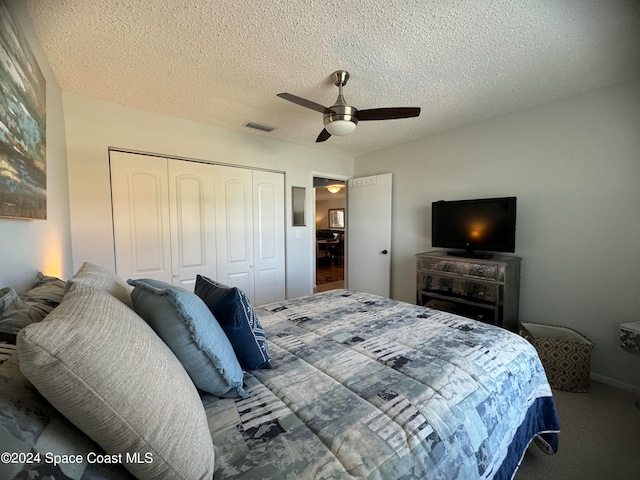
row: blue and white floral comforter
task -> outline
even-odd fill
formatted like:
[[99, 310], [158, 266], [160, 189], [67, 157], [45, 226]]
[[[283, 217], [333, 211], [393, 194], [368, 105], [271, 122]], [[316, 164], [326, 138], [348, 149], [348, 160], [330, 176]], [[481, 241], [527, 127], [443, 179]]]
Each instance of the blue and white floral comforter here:
[[450, 314], [347, 289], [333, 291], [271, 304], [255, 309], [267, 336], [274, 369], [247, 373], [246, 387], [251, 396], [244, 400], [205, 396], [204, 401], [216, 451], [216, 479], [448, 479], [511, 479], [532, 439], [539, 434], [555, 452], [559, 425], [550, 388], [535, 349], [524, 339], [503, 329]]

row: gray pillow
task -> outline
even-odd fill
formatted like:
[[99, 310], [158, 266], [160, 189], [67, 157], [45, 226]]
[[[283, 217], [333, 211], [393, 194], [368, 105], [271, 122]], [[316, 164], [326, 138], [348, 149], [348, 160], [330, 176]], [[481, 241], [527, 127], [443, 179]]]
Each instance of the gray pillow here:
[[59, 304], [62, 300], [66, 286], [66, 282], [56, 277], [44, 275], [42, 272], [38, 272], [34, 286], [26, 292], [20, 295], [20, 298], [27, 303], [40, 305], [43, 312], [42, 318]]
[[[105, 453], [101, 448], [55, 409], [19, 371], [18, 354], [15, 350], [4, 361], [0, 354], [0, 424], [0, 443], [2, 451], [9, 451], [16, 454], [22, 454], [23, 463], [0, 463], [0, 478], [9, 480], [29, 478], [45, 478], [53, 480], [88, 478], [95, 480], [131, 480], [135, 478], [120, 464], [104, 464], [88, 463], [86, 459], [88, 452]], [[82, 454], [84, 461], [78, 464], [63, 464], [55, 465], [45, 461], [45, 455], [49, 453], [73, 456]], [[28, 454], [40, 454], [40, 462], [25, 462]]]
[[[202, 402], [191, 380], [171, 351], [144, 321], [131, 309], [104, 291], [76, 283], [69, 289], [60, 305], [42, 322], [26, 326], [18, 335], [18, 349], [21, 372], [54, 407], [111, 455], [121, 454], [126, 468], [138, 478], [212, 479], [214, 465], [214, 451]], [[140, 455], [142, 462], [138, 463], [132, 455]]]
[[132, 309], [133, 307], [130, 295], [131, 289], [124, 280], [119, 277], [112, 271], [105, 267], [88, 262], [84, 262], [80, 268], [68, 282], [68, 287], [75, 283], [79, 283], [100, 289], [110, 294]]
[[23, 303], [20, 299], [18, 295], [13, 288], [4, 288], [0, 290], [0, 315], [1, 315], [8, 310], [22, 307]]
[[228, 338], [205, 303], [196, 295], [188, 290], [155, 280], [147, 279], [128, 280], [129, 284], [135, 287], [132, 293], [132, 298], [135, 311], [149, 324], [171, 349], [187, 371], [198, 388], [218, 396], [234, 397], [239, 395], [244, 398], [248, 396], [242, 387], [243, 379], [243, 372]]
[[26, 292], [18, 296], [11, 288], [0, 290], [0, 312], [0, 333], [16, 335], [19, 330], [30, 324], [40, 321], [52, 311], [62, 300], [65, 288], [65, 282], [55, 277], [47, 276], [38, 271], [34, 286]]

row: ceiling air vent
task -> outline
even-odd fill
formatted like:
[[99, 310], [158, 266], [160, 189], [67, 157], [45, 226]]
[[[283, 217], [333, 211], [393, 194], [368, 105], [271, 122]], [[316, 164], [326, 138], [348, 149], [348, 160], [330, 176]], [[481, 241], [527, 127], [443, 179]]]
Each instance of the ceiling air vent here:
[[275, 127], [268, 125], [250, 121], [243, 124], [243, 126], [254, 129], [269, 133], [269, 132], [273, 131], [276, 127]]

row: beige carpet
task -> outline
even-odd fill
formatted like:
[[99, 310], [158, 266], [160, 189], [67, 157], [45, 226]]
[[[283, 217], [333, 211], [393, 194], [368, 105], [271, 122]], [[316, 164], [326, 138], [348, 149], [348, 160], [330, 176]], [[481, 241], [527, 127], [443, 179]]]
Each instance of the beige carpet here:
[[533, 444], [529, 447], [521, 466], [515, 476], [515, 480], [640, 480], [640, 410], [634, 404], [640, 396], [611, 387], [602, 383], [592, 382], [590, 393], [573, 393], [554, 390], [554, 396], [560, 421], [561, 429], [558, 454], [551, 456], [547, 456]]

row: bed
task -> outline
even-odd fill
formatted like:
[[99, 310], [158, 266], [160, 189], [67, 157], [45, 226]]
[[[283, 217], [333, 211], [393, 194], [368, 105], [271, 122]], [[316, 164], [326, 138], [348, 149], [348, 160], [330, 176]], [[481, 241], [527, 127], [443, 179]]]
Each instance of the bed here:
[[[258, 370], [238, 369], [239, 395], [230, 398], [197, 390], [175, 354], [133, 308], [139, 295], [104, 267], [85, 263], [67, 284], [56, 278], [39, 276], [34, 288], [19, 297], [10, 289], [1, 290], [0, 303], [14, 305], [0, 317], [0, 382], [0, 451], [14, 456], [0, 466], [0, 477], [14, 479], [35, 478], [91, 480], [143, 478], [170, 478], [214, 480], [285, 479], [412, 479], [511, 479], [532, 439], [548, 453], [556, 452], [559, 427], [551, 390], [535, 349], [524, 339], [504, 329], [427, 308], [351, 290], [336, 290], [253, 308], [241, 302], [250, 330], [267, 347], [271, 359]], [[184, 297], [183, 310], [190, 304], [205, 330], [213, 330], [202, 309], [211, 314], [195, 293], [166, 285]], [[90, 455], [141, 453], [153, 451], [152, 462], [95, 462]], [[49, 453], [82, 461], [51, 462]], [[144, 443], [118, 446], [133, 434]], [[40, 364], [37, 353], [49, 343], [50, 352]], [[165, 305], [163, 293], [148, 305]], [[165, 307], [159, 308], [166, 319], [172, 315]], [[168, 324], [183, 321], [175, 317]]]
[[244, 379], [248, 399], [222, 399], [206, 394], [203, 399], [210, 425], [217, 425], [212, 432], [216, 458], [216, 478], [221, 479], [476, 479], [511, 479], [532, 439], [551, 454], [557, 450], [558, 421], [552, 394], [536, 351], [526, 340], [503, 329], [458, 316], [365, 293], [347, 290], [335, 290], [258, 307], [255, 312], [265, 331], [274, 368], [249, 372]]

